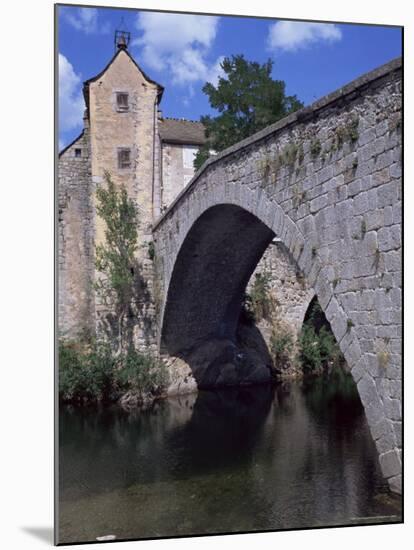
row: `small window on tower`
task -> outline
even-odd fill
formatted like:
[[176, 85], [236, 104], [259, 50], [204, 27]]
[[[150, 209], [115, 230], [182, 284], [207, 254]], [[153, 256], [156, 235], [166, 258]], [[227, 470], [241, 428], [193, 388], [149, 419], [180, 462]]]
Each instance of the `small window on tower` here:
[[129, 109], [128, 98], [128, 93], [121, 92], [117, 92], [117, 106], [118, 110], [122, 111], [126, 111]]
[[121, 169], [126, 169], [131, 167], [131, 150], [128, 148], [123, 148], [118, 150], [118, 168]]
[[79, 148], [75, 148], [75, 156], [76, 158], [80, 158], [82, 155], [81, 149]]

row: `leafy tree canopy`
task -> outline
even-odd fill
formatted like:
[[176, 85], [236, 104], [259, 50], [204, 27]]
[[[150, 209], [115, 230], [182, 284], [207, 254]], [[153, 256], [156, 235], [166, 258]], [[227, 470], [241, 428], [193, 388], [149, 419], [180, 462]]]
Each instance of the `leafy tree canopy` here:
[[285, 93], [285, 82], [280, 80], [273, 80], [271, 76], [274, 61], [270, 59], [263, 64], [246, 60], [243, 55], [237, 55], [230, 58], [225, 58], [221, 64], [225, 76], [219, 78], [217, 87], [210, 83], [206, 83], [203, 87], [203, 92], [208, 95], [211, 107], [217, 110], [220, 114], [216, 117], [208, 116], [202, 116], [200, 120], [206, 126], [207, 143], [200, 150], [196, 156], [194, 165], [197, 170], [209, 156], [211, 150], [218, 152], [249, 136], [304, 106], [295, 95], [289, 97]]

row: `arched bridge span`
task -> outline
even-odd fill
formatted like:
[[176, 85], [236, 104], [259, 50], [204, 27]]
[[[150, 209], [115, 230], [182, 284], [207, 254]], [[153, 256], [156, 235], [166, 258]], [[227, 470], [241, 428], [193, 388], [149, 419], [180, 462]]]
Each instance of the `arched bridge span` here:
[[175, 355], [210, 336], [231, 338], [235, 331], [244, 289], [264, 250], [276, 234], [293, 256], [307, 282], [314, 290], [354, 377], [379, 454], [381, 467], [393, 490], [401, 490], [401, 90], [401, 62], [399, 58], [360, 78], [341, 89], [212, 158], [205, 164], [153, 228], [155, 255], [159, 340], [162, 351]]

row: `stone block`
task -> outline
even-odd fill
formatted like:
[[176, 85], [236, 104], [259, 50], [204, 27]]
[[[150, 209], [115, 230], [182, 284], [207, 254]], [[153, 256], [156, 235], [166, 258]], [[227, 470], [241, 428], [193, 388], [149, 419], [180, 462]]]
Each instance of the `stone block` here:
[[393, 161], [392, 155], [392, 151], [386, 151], [376, 157], [375, 168], [375, 170], [381, 170], [386, 167], [391, 165]]
[[362, 182], [361, 178], [354, 180], [347, 185], [347, 189], [348, 197], [353, 197], [359, 193], [361, 193], [360, 192], [362, 188]]
[[328, 195], [326, 194], [317, 197], [310, 202], [310, 212], [313, 213], [317, 212], [325, 208], [328, 204]]
[[355, 382], [357, 384], [365, 374], [366, 372], [366, 363], [364, 357], [361, 357], [353, 366], [351, 370], [352, 375]]
[[397, 450], [396, 449], [389, 451], [380, 455], [379, 459], [382, 471], [385, 478], [390, 478], [401, 474], [401, 461]]
[[398, 494], [402, 494], [402, 477], [400, 473], [399, 475], [392, 477], [388, 479], [389, 486], [391, 491]]
[[398, 448], [401, 448], [403, 443], [402, 434], [402, 422], [398, 421], [394, 421], [396, 422], [392, 422], [393, 427], [396, 439], [396, 444]]
[[395, 205], [398, 201], [398, 185], [397, 180], [382, 185], [378, 187], [377, 196], [377, 207], [382, 208], [389, 205]]
[[396, 440], [395, 436], [394, 431], [390, 424], [388, 431], [375, 441], [377, 449], [380, 455], [388, 452], [395, 448], [396, 444]]
[[401, 178], [402, 174], [402, 169], [401, 164], [400, 162], [396, 162], [391, 165], [389, 169], [390, 176], [393, 178]]
[[401, 403], [399, 399], [393, 399], [385, 397], [383, 400], [384, 406], [384, 410], [385, 414], [390, 420], [395, 421], [401, 421]]
[[[359, 381], [357, 385], [360, 397], [364, 407], [368, 407], [371, 404], [375, 404], [379, 403], [379, 399], [377, 389], [375, 384], [371, 376], [367, 372]], [[350, 347], [354, 346], [355, 342], [350, 346]]]
[[[346, 200], [336, 204], [335, 207], [335, 212], [337, 221], [342, 220], [348, 220], [357, 213], [353, 211], [354, 203], [354, 199], [346, 199]], [[358, 197], [359, 200], [359, 197], [364, 194], [362, 193]], [[362, 198], [362, 203], [364, 202], [364, 198]]]
[[401, 270], [402, 264], [401, 259], [401, 255], [400, 251], [391, 250], [393, 251], [386, 252], [384, 255], [384, 263], [386, 271], [390, 272], [391, 271], [396, 271], [400, 272]]
[[368, 128], [360, 134], [358, 141], [358, 146], [363, 146], [371, 142], [375, 139], [376, 135], [375, 129], [373, 128]]
[[378, 247], [381, 252], [387, 252], [387, 251], [399, 248], [401, 245], [401, 235], [399, 226], [392, 226], [390, 227], [383, 227], [378, 230]]

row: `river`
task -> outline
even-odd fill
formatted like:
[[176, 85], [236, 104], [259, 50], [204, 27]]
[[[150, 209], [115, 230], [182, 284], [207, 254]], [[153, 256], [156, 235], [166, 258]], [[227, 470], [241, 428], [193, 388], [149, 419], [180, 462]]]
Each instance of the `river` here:
[[380, 470], [376, 451], [355, 386], [351, 378], [340, 371], [334, 371], [329, 375], [305, 381], [286, 382], [275, 385], [212, 391], [160, 401], [150, 410], [128, 413], [117, 407], [61, 407], [59, 427], [60, 490], [59, 495], [59, 543], [95, 541], [97, 537], [112, 535], [116, 540], [123, 539], [287, 529], [308, 527], [401, 521], [401, 498], [389, 494]]

